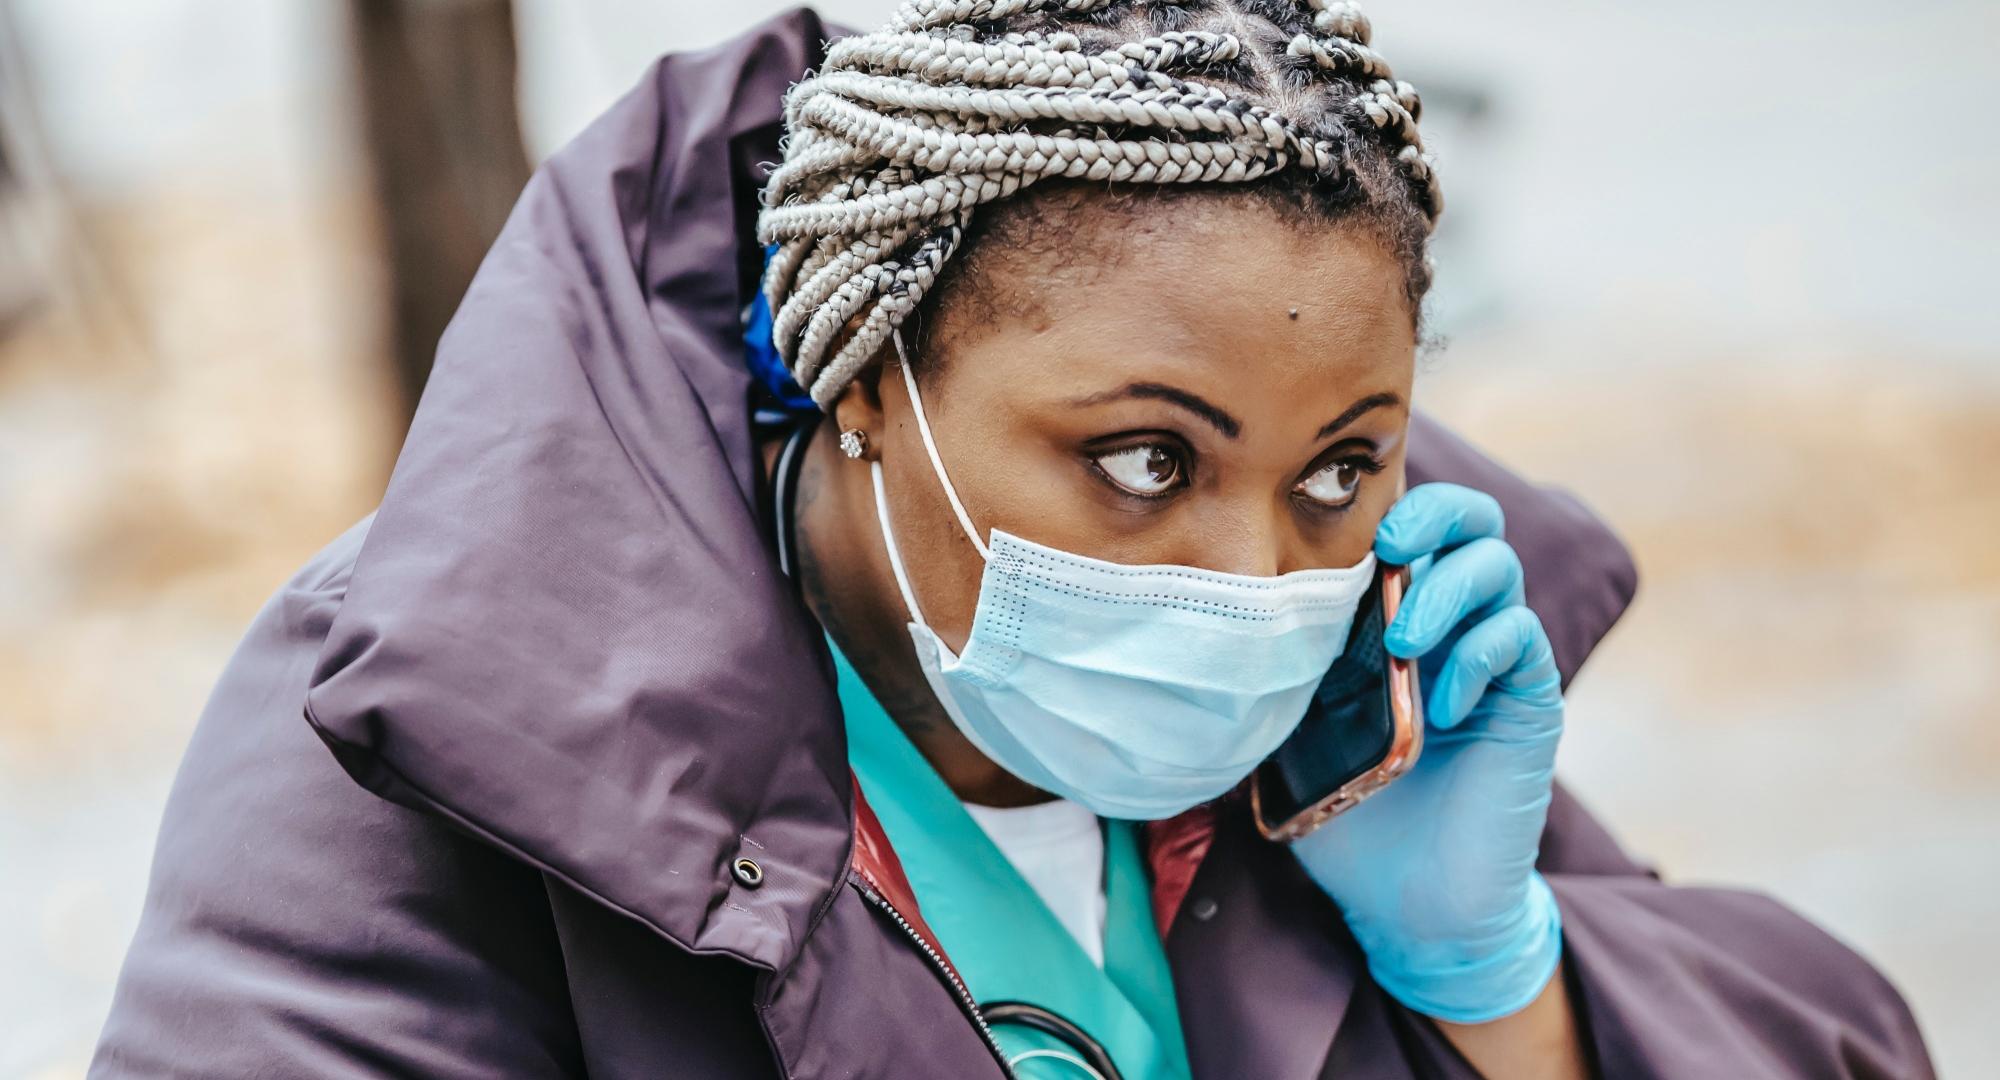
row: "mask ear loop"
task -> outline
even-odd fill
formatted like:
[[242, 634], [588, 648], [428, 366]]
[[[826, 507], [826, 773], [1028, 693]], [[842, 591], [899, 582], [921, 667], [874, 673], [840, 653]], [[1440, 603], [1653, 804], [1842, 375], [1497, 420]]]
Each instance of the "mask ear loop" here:
[[870, 461], [870, 469], [878, 520], [894, 578], [911, 618], [917, 625], [927, 627], [919, 608], [899, 553], [888, 514], [882, 468], [879, 461]]
[[[976, 530], [953, 485], [943, 464], [932, 434], [900, 332], [899, 327], [892, 334], [899, 360], [899, 365], [921, 437], [935, 473], [963, 530], [983, 559], [990, 559], [989, 549]], [[880, 486], [878, 478], [877, 499], [881, 506]]]

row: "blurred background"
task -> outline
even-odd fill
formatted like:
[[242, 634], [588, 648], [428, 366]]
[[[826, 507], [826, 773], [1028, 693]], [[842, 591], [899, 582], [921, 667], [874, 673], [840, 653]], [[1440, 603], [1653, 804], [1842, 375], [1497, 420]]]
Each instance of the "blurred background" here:
[[[1519, 470], [1578, 492], [1633, 544], [1644, 576], [1640, 600], [1577, 681], [1562, 766], [1573, 786], [1673, 880], [1754, 886], [1803, 910], [1879, 963], [1912, 999], [1946, 1076], [2000, 1076], [2000, 723], [2000, 312], [1993, 261], [2000, 248], [2000, 7], [1984, 0], [1686, 0], [1678, 4], [1373, 0], [1379, 45], [1424, 92], [1449, 199], [1422, 402]], [[758, 0], [0, 0], [0, 1077], [80, 1077], [141, 904], [151, 844], [174, 767], [208, 689], [254, 609], [302, 560], [371, 507], [383, 485], [432, 342], [529, 169], [632, 83], [657, 52], [707, 46], [780, 8]], [[848, 24], [881, 22], [890, 0], [833, 0], [820, 10]]]

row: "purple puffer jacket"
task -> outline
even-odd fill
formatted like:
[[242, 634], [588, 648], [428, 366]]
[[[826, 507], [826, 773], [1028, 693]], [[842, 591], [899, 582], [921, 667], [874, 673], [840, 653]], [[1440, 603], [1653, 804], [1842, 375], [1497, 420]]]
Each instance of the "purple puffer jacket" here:
[[[816, 62], [825, 28], [801, 10], [712, 51], [670, 58], [534, 178], [441, 344], [436, 369], [379, 512], [315, 558], [258, 616], [201, 718], [167, 809], [145, 911], [90, 1075], [101, 1077], [1000, 1077], [1003, 1072], [923, 936], [886, 846], [856, 804], [820, 631], [784, 586], [765, 538], [738, 320], [760, 264], [751, 236], [761, 164], [775, 159], [781, 91]], [[1541, 857], [1564, 912], [1570, 977], [1598, 1067], [1606, 1077], [1925, 1077], [1931, 1071], [1913, 1020], [1890, 985], [1846, 948], [1763, 896], [1664, 886], [1559, 791]], [[1282, 849], [1257, 840], [1228, 802], [1198, 843], [1156, 845], [1155, 864], [1178, 898], [1167, 940], [1196, 1077], [1286, 1080], [1471, 1076], [1438, 1032], [1375, 989], [1337, 911]], [[1629, 601], [1635, 576], [1622, 547], [1573, 501], [1523, 483], [1422, 419], [1410, 438], [1412, 480], [1455, 479], [1498, 495], [1567, 677]], [[755, 888], [731, 868], [742, 857], [762, 868]]]

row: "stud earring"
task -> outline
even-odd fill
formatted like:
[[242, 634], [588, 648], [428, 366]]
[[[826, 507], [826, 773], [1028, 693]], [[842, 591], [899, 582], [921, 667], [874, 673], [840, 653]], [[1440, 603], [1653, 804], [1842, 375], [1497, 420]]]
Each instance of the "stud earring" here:
[[848, 429], [841, 432], [838, 445], [843, 454], [850, 459], [860, 459], [867, 451], [867, 437], [864, 431], [857, 429]]

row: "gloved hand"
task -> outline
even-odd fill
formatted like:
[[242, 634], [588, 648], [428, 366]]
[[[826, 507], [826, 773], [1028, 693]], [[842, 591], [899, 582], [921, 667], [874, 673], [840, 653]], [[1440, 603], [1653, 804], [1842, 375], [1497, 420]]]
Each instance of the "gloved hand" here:
[[1411, 772], [1292, 846], [1307, 871], [1336, 902], [1366, 954], [1374, 980], [1409, 1009], [1450, 1022], [1479, 1023], [1511, 1014], [1532, 1002], [1551, 978], [1561, 957], [1560, 917], [1552, 892], [1534, 867], [1549, 802], [1564, 706], [1551, 646], [1537, 617], [1525, 605], [1521, 562], [1502, 538], [1502, 512], [1494, 498], [1464, 487], [1440, 483], [1417, 486], [1392, 507], [1377, 530], [1375, 554], [1386, 563], [1412, 565], [1413, 581], [1401, 610], [1384, 632], [1387, 650], [1407, 659], [1441, 650], [1443, 664], [1428, 664], [1427, 740]]

